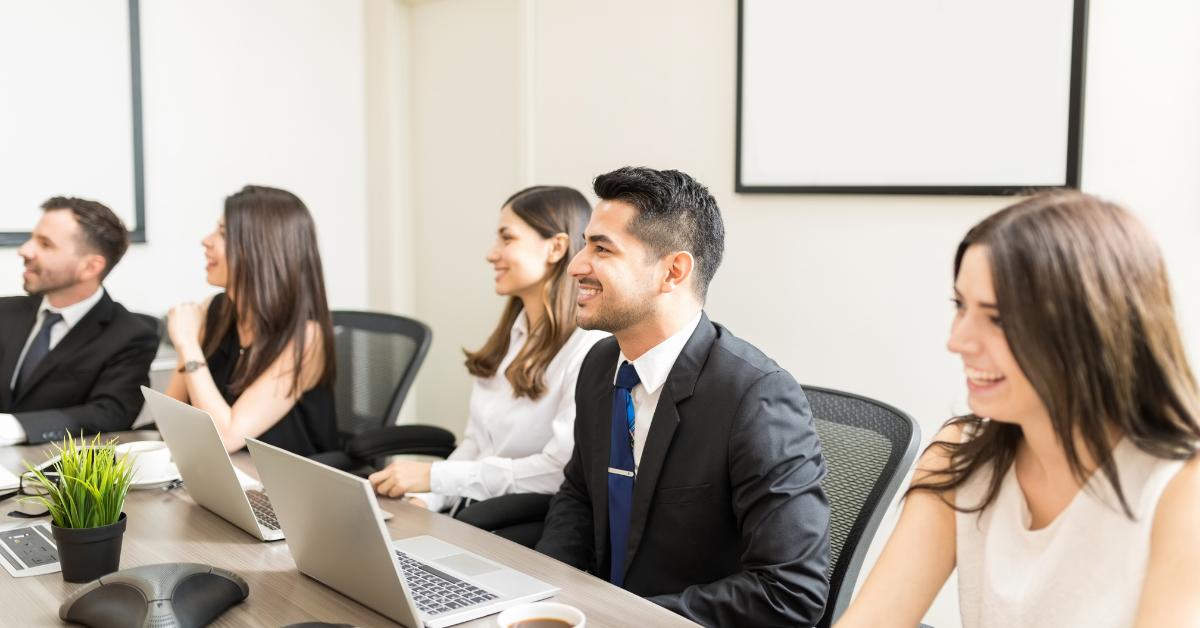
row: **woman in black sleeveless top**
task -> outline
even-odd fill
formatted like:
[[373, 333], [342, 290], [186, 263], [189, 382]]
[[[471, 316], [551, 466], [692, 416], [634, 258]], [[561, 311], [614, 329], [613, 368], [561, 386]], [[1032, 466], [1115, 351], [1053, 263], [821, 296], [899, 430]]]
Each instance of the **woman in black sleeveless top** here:
[[301, 199], [283, 190], [249, 185], [227, 199], [217, 230], [202, 241], [206, 249], [208, 283], [227, 290], [202, 304], [187, 303], [170, 310], [167, 329], [180, 357], [166, 394], [210, 413], [228, 451], [243, 449], [248, 436], [305, 456], [338, 448], [333, 388], [335, 363], [331, 314], [327, 306], [314, 223]]

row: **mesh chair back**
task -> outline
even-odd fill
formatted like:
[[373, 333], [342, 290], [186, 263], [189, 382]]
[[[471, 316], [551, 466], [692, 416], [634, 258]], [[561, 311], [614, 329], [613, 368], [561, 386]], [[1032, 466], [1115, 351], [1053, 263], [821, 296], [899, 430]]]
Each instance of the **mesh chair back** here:
[[429, 349], [432, 333], [428, 326], [413, 319], [388, 314], [342, 311], [334, 311], [333, 317], [337, 365], [336, 393], [335, 397], [339, 435], [343, 445], [351, 437], [366, 430], [393, 424], [411, 385]]
[[831, 509], [831, 544], [830, 589], [825, 613], [817, 627], [826, 628], [832, 625], [848, 606], [866, 553], [887, 508], [916, 457], [921, 430], [912, 417], [894, 407], [860, 396], [816, 387], [802, 386], [811, 407], [828, 470], [823, 486], [829, 498]]
[[146, 323], [149, 328], [154, 329], [159, 339], [160, 343], [163, 341], [166, 324], [164, 320], [151, 315], [136, 312], [132, 312], [135, 316]]

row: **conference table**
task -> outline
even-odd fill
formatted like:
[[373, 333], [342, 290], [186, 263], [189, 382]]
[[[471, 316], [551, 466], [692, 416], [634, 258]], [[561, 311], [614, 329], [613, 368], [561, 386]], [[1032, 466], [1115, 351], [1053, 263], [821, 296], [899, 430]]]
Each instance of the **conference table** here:
[[[249, 597], [217, 618], [210, 626], [223, 627], [276, 628], [302, 622], [318, 621], [373, 628], [400, 625], [298, 572], [285, 541], [262, 542], [200, 506], [188, 496], [186, 486], [175, 490], [153, 489], [130, 492], [124, 506], [128, 523], [123, 542], [121, 568], [168, 562], [204, 563], [233, 571], [249, 582]], [[586, 614], [588, 628], [628, 626], [696, 627], [694, 623], [626, 591], [534, 551], [458, 521], [394, 499], [380, 497], [379, 507], [396, 515], [385, 524], [393, 540], [428, 534], [562, 588], [551, 600], [578, 607]], [[66, 625], [57, 615], [60, 603], [81, 585], [63, 582], [61, 573], [15, 579], [0, 569], [0, 625], [32, 628]], [[24, 469], [23, 460], [33, 464], [44, 461], [54, 446], [0, 447], [0, 466], [17, 474]], [[7, 516], [13, 509], [33, 513], [41, 508], [8, 500], [0, 503], [0, 525], [24, 520]], [[156, 431], [110, 433], [120, 442], [160, 439]], [[248, 452], [232, 454], [234, 464], [254, 477], [258, 476]], [[464, 628], [497, 627], [496, 614], [461, 624]]]

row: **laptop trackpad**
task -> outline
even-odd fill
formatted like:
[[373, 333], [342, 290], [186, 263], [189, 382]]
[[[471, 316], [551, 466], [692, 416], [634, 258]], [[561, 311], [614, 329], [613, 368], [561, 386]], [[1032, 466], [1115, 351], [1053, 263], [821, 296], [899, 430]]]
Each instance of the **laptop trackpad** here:
[[436, 559], [434, 561], [469, 576], [476, 576], [491, 572], [500, 570], [501, 567], [485, 561], [478, 559], [466, 554], [460, 553]]

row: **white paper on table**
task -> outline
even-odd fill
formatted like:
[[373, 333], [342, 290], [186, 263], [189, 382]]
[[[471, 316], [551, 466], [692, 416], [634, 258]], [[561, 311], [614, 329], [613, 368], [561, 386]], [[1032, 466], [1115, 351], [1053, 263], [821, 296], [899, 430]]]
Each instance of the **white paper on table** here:
[[0, 490], [9, 490], [18, 488], [20, 483], [19, 476], [3, 468], [0, 468]]
[[[13, 578], [43, 575], [61, 571], [57, 550], [48, 521], [27, 521], [10, 524], [0, 525], [0, 562]], [[30, 544], [51, 554], [43, 554], [36, 559], [31, 559], [26, 551]]]
[[264, 490], [263, 484], [246, 473], [234, 465], [234, 470], [242, 489], [244, 490]]

